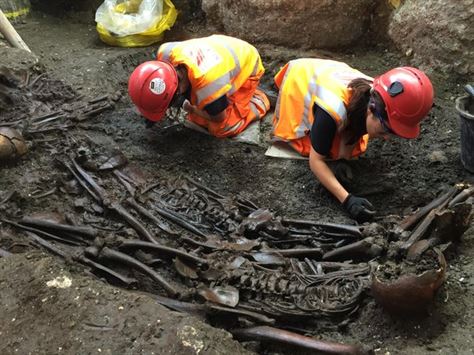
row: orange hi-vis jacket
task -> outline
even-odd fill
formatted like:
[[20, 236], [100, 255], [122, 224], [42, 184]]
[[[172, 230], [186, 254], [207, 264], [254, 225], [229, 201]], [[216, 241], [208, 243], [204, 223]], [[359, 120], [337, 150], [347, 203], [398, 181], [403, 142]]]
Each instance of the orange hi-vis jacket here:
[[[259, 79], [264, 73], [264, 68], [259, 54], [255, 47], [244, 41], [239, 39], [222, 35], [213, 35], [208, 37], [188, 40], [179, 42], [171, 42], [161, 45], [158, 51], [157, 59], [167, 61], [176, 66], [183, 64], [188, 68], [188, 77], [190, 81], [191, 91], [190, 103], [202, 111], [207, 105], [225, 95], [228, 97], [231, 108], [226, 111], [227, 119], [225, 123], [211, 131], [212, 124], [190, 114], [189, 119], [207, 128], [216, 136], [224, 136], [236, 134], [244, 129], [254, 119], [263, 117], [269, 107], [263, 102], [261, 97], [254, 98]], [[265, 96], [263, 101], [267, 100]]]
[[308, 156], [311, 148], [309, 133], [314, 120], [313, 113], [313, 104], [317, 105], [326, 111], [336, 122], [337, 131], [332, 143], [329, 158], [334, 159], [349, 159], [360, 155], [367, 149], [368, 139], [367, 134], [360, 138], [354, 145], [347, 146], [347, 137], [343, 129], [347, 126], [347, 113], [346, 108], [349, 102], [351, 93], [347, 86], [353, 79], [358, 78], [373, 79], [343, 63], [331, 60], [303, 58], [290, 61], [277, 73], [274, 79], [279, 91], [273, 122], [275, 139], [289, 142], [300, 154]]

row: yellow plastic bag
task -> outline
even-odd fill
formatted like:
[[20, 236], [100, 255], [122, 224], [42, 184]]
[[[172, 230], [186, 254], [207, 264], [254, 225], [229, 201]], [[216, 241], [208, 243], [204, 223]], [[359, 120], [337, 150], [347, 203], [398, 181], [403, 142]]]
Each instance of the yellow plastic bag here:
[[0, 8], [4, 14], [10, 21], [10, 22], [14, 23], [29, 14], [31, 5], [29, 0], [0, 0]]
[[129, 47], [134, 47], [147, 46], [160, 41], [163, 39], [163, 32], [171, 28], [175, 22], [177, 17], [177, 11], [171, 0], [130, 0], [126, 1], [106, 0], [98, 9], [96, 13], [97, 30], [102, 41], [112, 46]]
[[388, 0], [389, 4], [393, 7], [391, 8], [397, 9], [399, 8], [403, 0]]

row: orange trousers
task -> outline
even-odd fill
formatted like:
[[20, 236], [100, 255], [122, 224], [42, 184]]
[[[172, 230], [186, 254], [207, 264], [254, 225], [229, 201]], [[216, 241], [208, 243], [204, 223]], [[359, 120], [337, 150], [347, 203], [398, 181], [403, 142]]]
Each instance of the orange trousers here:
[[307, 135], [303, 137], [289, 141], [288, 140], [288, 144], [301, 155], [306, 157], [309, 156], [310, 152], [312, 146], [310, 137], [311, 136]]
[[214, 136], [221, 138], [235, 136], [244, 131], [250, 123], [258, 119], [262, 119], [270, 108], [270, 103], [267, 97], [261, 90], [257, 89], [259, 82], [259, 78], [255, 77], [250, 77], [235, 93], [228, 97], [229, 105], [226, 110], [226, 118], [219, 122], [212, 122], [194, 114], [188, 114], [187, 119], [205, 128]]

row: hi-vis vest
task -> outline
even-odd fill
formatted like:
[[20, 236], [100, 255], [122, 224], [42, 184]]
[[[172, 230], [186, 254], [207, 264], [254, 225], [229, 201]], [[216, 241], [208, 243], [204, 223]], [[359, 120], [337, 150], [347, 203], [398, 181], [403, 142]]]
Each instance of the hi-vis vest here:
[[157, 59], [169, 61], [174, 66], [181, 64], [187, 65], [191, 89], [191, 103], [202, 109], [208, 104], [225, 95], [230, 96], [240, 88], [250, 77], [263, 75], [264, 69], [258, 52], [255, 47], [242, 40], [222, 35], [213, 35], [208, 37], [178, 42], [170, 42], [161, 45], [158, 51]]
[[274, 118], [274, 134], [277, 139], [288, 141], [302, 138], [308, 136], [314, 120], [313, 113], [313, 104], [317, 105], [326, 111], [334, 120], [337, 126], [337, 131], [332, 144], [329, 156], [332, 159], [350, 158], [360, 155], [367, 149], [368, 135], [364, 135], [355, 145], [347, 146], [347, 137], [343, 130], [347, 125], [347, 114], [346, 107], [349, 102], [351, 93], [347, 86], [353, 79], [358, 78], [373, 79], [343, 63], [330, 60], [304, 58], [291, 61], [284, 66], [275, 76], [275, 82], [280, 90], [276, 106]]

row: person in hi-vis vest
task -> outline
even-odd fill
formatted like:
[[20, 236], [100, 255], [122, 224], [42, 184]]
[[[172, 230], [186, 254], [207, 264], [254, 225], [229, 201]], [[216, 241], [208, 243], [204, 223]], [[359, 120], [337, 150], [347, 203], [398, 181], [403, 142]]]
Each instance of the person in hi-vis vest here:
[[265, 94], [257, 88], [264, 71], [260, 56], [255, 47], [242, 40], [222, 35], [213, 35], [208, 37], [161, 44], [157, 54], [157, 60], [142, 63], [131, 74], [128, 87], [130, 97], [142, 115], [150, 121], [155, 122], [163, 118], [168, 107], [181, 107], [188, 112], [187, 119], [206, 129], [215, 137], [230, 137], [241, 133], [251, 122], [262, 118], [271, 106]]
[[386, 138], [391, 134], [408, 139], [418, 137], [420, 130], [420, 121], [427, 116], [433, 104], [433, 87], [425, 73], [413, 67], [398, 67], [374, 78], [369, 77], [344, 63], [331, 60], [303, 58], [290, 61], [276, 74], [274, 79], [279, 92], [273, 119], [273, 139], [287, 142], [303, 156], [309, 156], [310, 169], [320, 181], [335, 197], [352, 217], [360, 222], [370, 220], [375, 213], [373, 206], [367, 199], [352, 195], [342, 186], [326, 163], [326, 159], [349, 159], [358, 156], [366, 151], [369, 138]]

